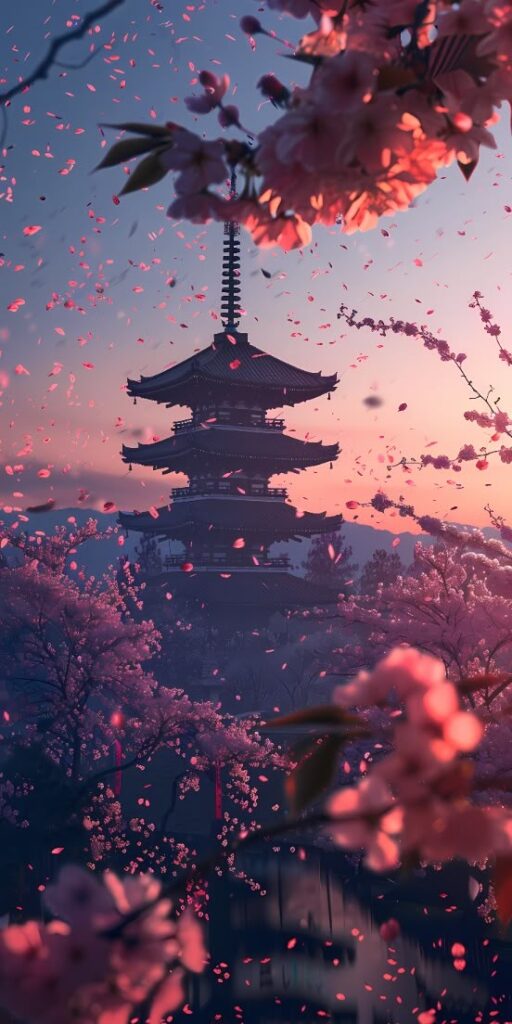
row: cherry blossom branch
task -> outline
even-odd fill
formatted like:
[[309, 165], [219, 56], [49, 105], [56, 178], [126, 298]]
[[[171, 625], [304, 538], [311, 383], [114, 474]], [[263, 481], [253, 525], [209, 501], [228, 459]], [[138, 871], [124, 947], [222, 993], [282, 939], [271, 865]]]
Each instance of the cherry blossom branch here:
[[501, 540], [486, 538], [481, 530], [475, 529], [461, 528], [453, 524], [444, 522], [435, 516], [417, 514], [413, 506], [400, 501], [396, 502], [380, 491], [368, 502], [357, 502], [351, 499], [346, 506], [352, 510], [361, 507], [371, 507], [381, 514], [391, 508], [397, 509], [401, 518], [412, 518], [424, 532], [449, 544], [457, 544], [466, 546], [475, 552], [480, 552], [494, 559], [502, 559], [505, 565], [512, 565], [512, 551], [503, 541], [512, 542], [512, 529], [505, 524], [502, 518], [498, 516], [487, 505], [486, 510], [490, 515], [492, 523], [500, 533]]
[[503, 540], [508, 541], [512, 541], [512, 529], [507, 525], [504, 517], [495, 513], [490, 505], [485, 505], [484, 509], [488, 514], [492, 524], [499, 533]]
[[[481, 400], [494, 418], [498, 413], [506, 417], [499, 408], [498, 402], [492, 402], [490, 396], [495, 389], [491, 387], [485, 394], [468, 375], [462, 365], [467, 357], [463, 352], [456, 354], [445, 339], [438, 338], [424, 325], [419, 325], [413, 322], [398, 320], [391, 317], [389, 322], [382, 320], [375, 321], [371, 316], [358, 319], [358, 312], [353, 308], [350, 312], [346, 305], [342, 304], [337, 315], [337, 319], [344, 319], [348, 326], [354, 327], [358, 330], [368, 328], [373, 333], [377, 333], [381, 336], [385, 337], [390, 333], [421, 340], [426, 349], [436, 351], [442, 362], [451, 362], [468, 387], [472, 394], [472, 400]], [[500, 432], [505, 433], [512, 439], [512, 430], [505, 422]], [[465, 413], [465, 417], [469, 419], [476, 418], [476, 414]]]
[[77, 802], [82, 798], [87, 796], [92, 788], [96, 786], [101, 780], [115, 774], [123, 772], [139, 763], [146, 757], [152, 754], [159, 744], [161, 737], [158, 737], [151, 740], [131, 758], [118, 765], [114, 764], [93, 774], [82, 784], [76, 796]]
[[442, 454], [435, 455], [425, 454], [418, 458], [405, 456], [397, 462], [387, 464], [387, 470], [391, 471], [401, 467], [405, 468], [412, 466], [422, 469], [427, 466], [431, 466], [436, 469], [448, 469], [456, 472], [460, 471], [462, 462], [476, 462], [477, 469], [484, 470], [488, 467], [487, 459], [495, 455], [499, 455], [502, 462], [507, 463], [512, 462], [512, 448], [503, 446], [495, 449], [480, 448], [478, 452], [473, 445], [468, 444], [463, 446], [455, 457]]
[[473, 301], [469, 304], [469, 308], [474, 308], [478, 309], [481, 321], [487, 334], [495, 339], [497, 345], [500, 353], [499, 358], [509, 366], [512, 366], [512, 354], [501, 344], [500, 337], [502, 332], [501, 327], [497, 324], [489, 310], [482, 306], [481, 301], [483, 297], [481, 293], [477, 291], [473, 295]]
[[105, 938], [116, 939], [122, 935], [126, 927], [150, 910], [163, 899], [178, 895], [187, 889], [190, 884], [197, 882], [226, 863], [232, 855], [242, 849], [248, 848], [259, 842], [275, 839], [300, 829], [307, 829], [339, 824], [346, 824], [368, 820], [373, 824], [392, 811], [394, 805], [390, 804], [377, 812], [366, 815], [359, 810], [352, 813], [332, 815], [322, 811], [312, 813], [302, 818], [295, 816], [264, 826], [251, 832], [242, 832], [228, 844], [191, 867], [181, 878], [176, 879], [164, 886], [159, 894], [154, 899], [128, 913], [113, 927], [103, 933]]
[[[384, 337], [389, 333], [420, 339], [426, 349], [436, 351], [441, 361], [452, 363], [470, 391], [472, 401], [481, 401], [487, 409], [487, 413], [471, 410], [464, 412], [464, 418], [469, 422], [476, 422], [481, 428], [494, 430], [491, 440], [496, 441], [502, 433], [512, 439], [512, 420], [499, 406], [500, 399], [492, 400], [491, 396], [496, 390], [491, 385], [485, 394], [469, 376], [462, 365], [466, 358], [465, 353], [455, 353], [445, 339], [438, 338], [424, 325], [390, 318], [389, 322], [368, 317], [358, 319], [357, 311], [342, 304], [337, 315], [339, 319], [344, 319], [347, 325], [358, 330], [365, 328]], [[462, 462], [474, 461], [479, 470], [487, 470], [489, 456], [498, 455], [503, 463], [512, 463], [512, 448], [504, 446], [494, 449], [487, 449], [484, 445], [477, 452], [472, 444], [465, 444], [456, 456], [423, 454], [418, 458], [405, 458], [388, 466], [389, 470], [401, 467], [415, 466], [422, 468], [430, 465], [434, 468], [460, 471]], [[512, 366], [512, 356], [499, 342], [500, 327], [492, 320], [491, 313], [480, 305], [481, 293], [475, 292], [469, 308], [478, 308], [487, 333], [496, 338], [500, 351], [500, 358]]]

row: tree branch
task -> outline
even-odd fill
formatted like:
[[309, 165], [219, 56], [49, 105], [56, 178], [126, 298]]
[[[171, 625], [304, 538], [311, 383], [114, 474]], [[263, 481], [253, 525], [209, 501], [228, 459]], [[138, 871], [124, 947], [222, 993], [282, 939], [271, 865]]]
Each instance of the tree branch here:
[[[63, 33], [55, 38], [50, 45], [45, 55], [28, 76], [22, 79], [15, 85], [0, 93], [0, 107], [4, 108], [17, 95], [25, 91], [37, 81], [46, 79], [50, 70], [55, 64], [55, 59], [60, 50], [71, 41], [75, 41], [83, 37], [91, 26], [100, 18], [109, 14], [124, 4], [125, 0], [105, 0], [107, 1], [86, 15], [80, 25], [72, 31]], [[4, 124], [0, 141], [0, 147], [4, 144], [7, 128], [4, 109]]]
[[[329, 815], [324, 811], [311, 812], [304, 817], [292, 816], [250, 831], [243, 831], [227, 845], [207, 856], [186, 872], [183, 877], [175, 879], [163, 886], [161, 892], [147, 903], [137, 907], [125, 914], [119, 922], [101, 933], [106, 938], [116, 939], [121, 935], [126, 927], [146, 913], [162, 899], [178, 895], [184, 892], [190, 883], [196, 883], [210, 873], [226, 864], [231, 856], [239, 850], [247, 849], [260, 842], [281, 838], [292, 832], [301, 832], [302, 830], [327, 826], [335, 827], [337, 823], [358, 822], [366, 816], [359, 811], [344, 813], [338, 816]], [[373, 820], [376, 816], [380, 819], [390, 812], [395, 806], [391, 803], [379, 811], [366, 815]]]

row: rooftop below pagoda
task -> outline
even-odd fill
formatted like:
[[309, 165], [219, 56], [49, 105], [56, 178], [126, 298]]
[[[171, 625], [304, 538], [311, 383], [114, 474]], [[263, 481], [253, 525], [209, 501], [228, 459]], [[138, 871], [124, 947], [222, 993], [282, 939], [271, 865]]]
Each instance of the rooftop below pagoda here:
[[153, 601], [160, 607], [166, 593], [172, 592], [173, 599], [185, 601], [218, 615], [221, 610], [227, 610], [232, 616], [234, 608], [239, 613], [244, 609], [263, 611], [284, 611], [299, 608], [320, 607], [337, 604], [338, 593], [333, 589], [316, 585], [277, 567], [273, 569], [262, 568], [233, 571], [200, 571], [184, 572], [177, 568], [175, 572], [153, 577], [145, 593], [144, 601], [149, 607]]
[[215, 334], [212, 345], [160, 373], [137, 380], [129, 379], [127, 391], [131, 397], [148, 399], [171, 406], [176, 405], [197, 406], [208, 396], [242, 395], [248, 400], [255, 400], [267, 410], [306, 401], [333, 391], [339, 380], [336, 374], [328, 376], [302, 369], [275, 357], [250, 344], [246, 333], [229, 329]]

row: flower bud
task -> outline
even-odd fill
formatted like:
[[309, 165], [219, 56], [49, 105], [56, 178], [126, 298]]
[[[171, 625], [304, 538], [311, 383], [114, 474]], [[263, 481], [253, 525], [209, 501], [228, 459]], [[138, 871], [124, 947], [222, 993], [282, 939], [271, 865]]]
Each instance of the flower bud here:
[[226, 105], [219, 111], [218, 118], [221, 127], [226, 128], [233, 126], [239, 126], [239, 109], [234, 105]]
[[215, 74], [207, 70], [202, 70], [199, 75], [199, 82], [203, 87], [208, 88], [215, 89], [218, 83], [218, 79]]
[[253, 36], [258, 33], [264, 33], [264, 30], [259, 20], [255, 16], [247, 15], [241, 18], [239, 23], [242, 30], [245, 34]]
[[289, 98], [290, 94], [288, 90], [277, 78], [274, 74], [269, 73], [262, 76], [258, 83], [258, 87], [264, 96], [271, 100], [274, 105], [284, 105]]

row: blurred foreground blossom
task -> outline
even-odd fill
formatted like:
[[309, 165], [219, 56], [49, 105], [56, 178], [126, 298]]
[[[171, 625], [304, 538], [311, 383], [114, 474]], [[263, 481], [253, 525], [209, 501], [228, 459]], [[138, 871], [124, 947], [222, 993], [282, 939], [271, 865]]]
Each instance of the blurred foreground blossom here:
[[[68, 866], [62, 872], [57, 882], [46, 891], [44, 901], [47, 909], [57, 917], [48, 924], [34, 921], [7, 927], [0, 935], [0, 1001], [16, 1016], [26, 1021], [40, 1021], [44, 1024], [65, 1024], [72, 1019], [83, 1024], [124, 1024], [142, 1003], [147, 1007], [150, 1023], [157, 1024], [163, 1015], [177, 1009], [184, 1000], [183, 981], [185, 970], [202, 971], [206, 957], [200, 927], [187, 910], [178, 920], [170, 920], [171, 901], [159, 898], [161, 885], [153, 876], [145, 875], [122, 879], [107, 871], [101, 882], [83, 868]], [[129, 914], [146, 906], [146, 910], [130, 921]], [[129, 922], [123, 925], [126, 914]]]

